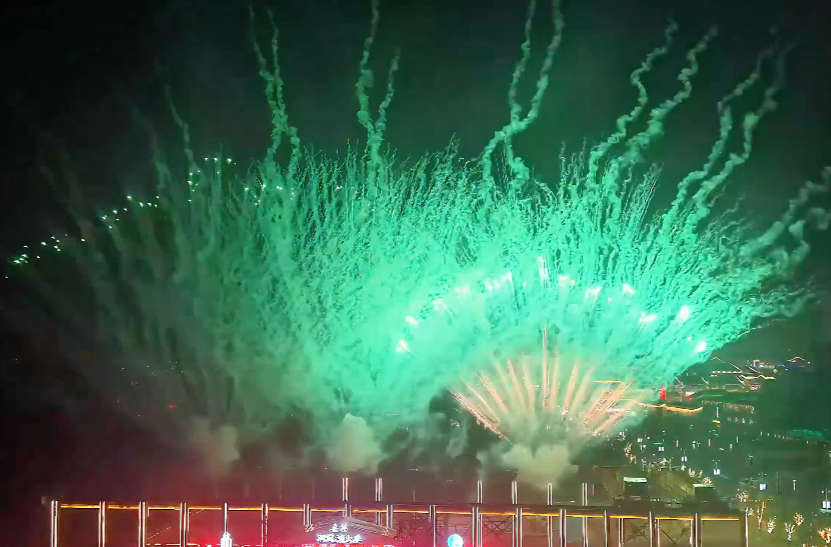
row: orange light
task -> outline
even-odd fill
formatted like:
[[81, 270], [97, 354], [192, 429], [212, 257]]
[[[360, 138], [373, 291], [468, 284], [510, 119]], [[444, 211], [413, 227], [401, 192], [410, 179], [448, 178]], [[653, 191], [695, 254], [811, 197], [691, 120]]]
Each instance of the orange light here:
[[[59, 509], [99, 509], [100, 505], [84, 504], [61, 504]], [[724, 516], [702, 516], [701, 521], [739, 521], [740, 517]], [[650, 517], [639, 515], [617, 515], [609, 514], [609, 518], [646, 520]], [[435, 514], [464, 515], [470, 515], [471, 511], [457, 510], [437, 510]], [[284, 512], [302, 512], [303, 508], [281, 507], [268, 507], [269, 511]], [[190, 506], [189, 511], [223, 510], [223, 506]], [[693, 516], [655, 516], [656, 520], [693, 520]], [[106, 509], [119, 510], [138, 510], [138, 505], [108, 505]], [[428, 510], [412, 509], [396, 509], [394, 513], [423, 514], [429, 514]], [[525, 512], [525, 516], [546, 516], [555, 517], [559, 516], [559, 512]], [[262, 511], [262, 506], [255, 507], [228, 507], [228, 511]], [[567, 514], [568, 517], [579, 518], [604, 518], [602, 514]], [[515, 515], [514, 511], [484, 512], [481, 515], [498, 516], [506, 516]], [[179, 506], [158, 505], [160, 506], [147, 506], [151, 510], [178, 510]], [[380, 513], [386, 511], [381, 509], [354, 509], [354, 513]], [[313, 512], [332, 513], [339, 513], [344, 509], [312, 509]]]
[[646, 407], [666, 410], [666, 411], [682, 413], [686, 414], [690, 414], [700, 412], [704, 407], [700, 407], [695, 409], [691, 409], [676, 407], [672, 407], [665, 404], [658, 405], [647, 403], [642, 403], [638, 402], [639, 405]]

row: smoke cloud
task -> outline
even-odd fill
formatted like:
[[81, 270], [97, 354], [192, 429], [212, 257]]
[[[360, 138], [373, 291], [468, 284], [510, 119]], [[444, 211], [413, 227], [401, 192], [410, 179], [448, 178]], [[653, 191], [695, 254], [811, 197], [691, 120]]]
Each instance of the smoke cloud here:
[[238, 433], [235, 427], [228, 425], [212, 426], [206, 418], [195, 418], [190, 435], [190, 443], [198, 452], [209, 474], [214, 477], [223, 475], [229, 471], [240, 456], [238, 449]]
[[382, 459], [382, 451], [372, 429], [363, 418], [347, 414], [325, 448], [326, 455], [331, 467], [340, 473], [350, 473], [358, 471], [369, 473], [374, 473]]
[[541, 489], [545, 489], [548, 483], [556, 483], [565, 476], [575, 471], [577, 466], [572, 465], [568, 447], [564, 444], [542, 446], [533, 451], [527, 446], [519, 444], [514, 446], [501, 458], [504, 464], [517, 471], [517, 480]]

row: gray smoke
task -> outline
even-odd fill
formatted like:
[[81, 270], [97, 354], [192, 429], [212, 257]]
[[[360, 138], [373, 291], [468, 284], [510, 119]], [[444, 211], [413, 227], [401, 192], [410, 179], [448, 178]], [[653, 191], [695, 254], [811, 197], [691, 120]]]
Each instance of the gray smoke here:
[[229, 471], [240, 456], [238, 449], [238, 433], [236, 428], [230, 425], [212, 426], [208, 419], [202, 418], [195, 418], [193, 422], [189, 440], [190, 444], [198, 453], [210, 475], [214, 477], [223, 475]]
[[515, 444], [508, 452], [503, 455], [502, 460], [506, 466], [517, 471], [517, 480], [540, 489], [545, 489], [548, 483], [556, 484], [564, 477], [576, 470], [576, 466], [572, 465], [567, 444], [546, 445], [540, 447], [533, 451], [525, 445]]
[[375, 438], [374, 432], [364, 419], [347, 413], [330, 441], [325, 448], [326, 456], [331, 467], [341, 473], [350, 473], [358, 471], [369, 473], [374, 473], [382, 458], [382, 450]]

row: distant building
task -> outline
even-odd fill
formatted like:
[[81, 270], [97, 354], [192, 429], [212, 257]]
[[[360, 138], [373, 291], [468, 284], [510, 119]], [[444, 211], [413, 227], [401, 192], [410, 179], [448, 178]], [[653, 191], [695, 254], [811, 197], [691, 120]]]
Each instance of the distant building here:
[[790, 372], [813, 372], [815, 369], [811, 362], [799, 356], [796, 356], [777, 366], [777, 369], [784, 370]]

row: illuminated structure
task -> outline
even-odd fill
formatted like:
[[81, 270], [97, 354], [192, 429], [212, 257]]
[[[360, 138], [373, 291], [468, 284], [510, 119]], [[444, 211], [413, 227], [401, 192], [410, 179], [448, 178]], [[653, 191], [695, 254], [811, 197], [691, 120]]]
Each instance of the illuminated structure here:
[[[229, 515], [238, 512], [259, 513], [259, 546], [278, 544], [305, 547], [395, 547], [400, 543], [395, 527], [398, 518], [407, 515], [426, 516], [429, 533], [426, 544], [418, 547], [483, 547], [486, 531], [484, 517], [500, 517], [510, 530], [513, 547], [522, 547], [525, 538], [524, 527], [531, 518], [542, 519], [545, 527], [545, 544], [549, 547], [564, 547], [568, 539], [566, 522], [570, 517], [583, 520], [582, 543], [584, 547], [622, 547], [626, 521], [646, 521], [651, 545], [657, 545], [662, 522], [685, 520], [691, 522], [690, 542], [693, 547], [702, 547], [702, 524], [707, 521], [734, 521], [737, 525], [738, 545], [745, 547], [749, 545], [746, 513], [717, 514], [710, 510], [659, 509], [645, 506], [641, 509], [624, 509], [606, 506], [588, 506], [584, 495], [584, 506], [554, 504], [553, 485], [548, 485], [547, 503], [542, 506], [518, 504], [516, 482], [512, 486], [512, 504], [505, 506], [485, 504], [482, 495], [483, 489], [481, 480], [477, 485], [477, 502], [468, 504], [392, 503], [382, 500], [383, 479], [377, 478], [375, 502], [355, 502], [349, 498], [349, 479], [343, 479], [343, 497], [341, 505], [318, 507], [307, 503], [299, 506], [279, 507], [264, 503], [259, 506], [166, 504], [112, 504], [104, 502], [89, 504], [50, 502], [50, 547], [62, 547], [59, 541], [60, 523], [65, 513], [84, 510], [97, 511], [98, 547], [107, 547], [107, 521], [114, 512], [133, 512], [136, 516], [137, 547], [148, 547], [148, 518], [151, 513], [171, 511], [178, 513], [178, 543], [153, 545], [198, 545], [189, 542], [191, 531], [191, 516], [194, 512], [211, 511], [221, 512], [223, 529], [221, 547], [233, 547], [231, 532], [236, 536], [238, 532], [229, 528]], [[303, 537], [292, 541], [270, 538], [269, 515], [297, 514], [298, 525], [302, 522]], [[450, 531], [438, 523], [442, 515], [467, 521], [466, 531]], [[594, 521], [598, 524], [590, 542], [587, 521]], [[314, 525], [328, 520], [337, 519], [319, 532]], [[526, 545], [537, 545], [529, 540]]]

